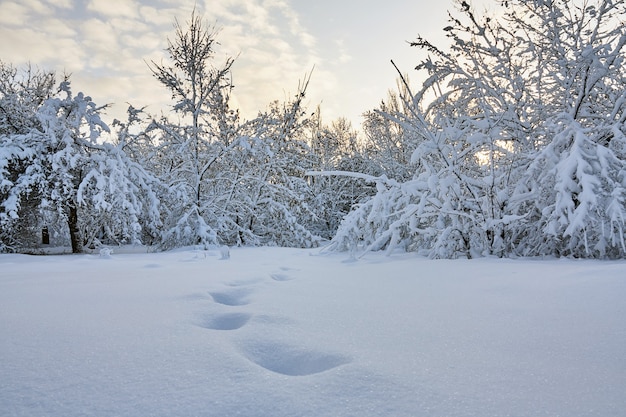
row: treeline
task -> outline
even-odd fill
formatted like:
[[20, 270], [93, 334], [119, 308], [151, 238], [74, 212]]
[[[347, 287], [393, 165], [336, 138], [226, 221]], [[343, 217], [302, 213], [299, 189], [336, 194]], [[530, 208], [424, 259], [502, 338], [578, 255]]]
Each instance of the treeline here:
[[308, 79], [303, 80], [290, 102], [273, 102], [253, 120], [244, 120], [230, 105], [232, 59], [217, 65], [214, 55], [216, 36], [196, 14], [169, 39], [168, 64], [152, 64], [149, 70], [174, 99], [172, 115], [153, 117], [138, 107], [129, 107], [127, 120], [106, 125], [100, 117], [104, 109], [82, 94], [74, 94], [66, 77], [58, 85], [52, 72], [20, 71], [7, 64], [0, 64], [0, 251], [24, 251], [39, 247], [44, 228], [53, 244], [71, 244], [74, 253], [103, 244], [140, 243], [163, 249], [189, 245], [271, 245], [311, 247], [329, 242], [328, 249], [352, 251], [356, 255], [371, 250], [407, 250], [444, 258], [486, 256], [556, 256], [618, 258], [626, 255], [626, 93], [624, 1], [498, 1], [498, 16], [479, 16], [466, 1], [456, 1], [446, 29], [450, 45], [445, 49], [419, 37], [412, 45], [425, 53], [416, 70], [426, 73], [425, 80], [415, 92], [405, 77], [399, 76], [399, 88], [366, 115], [359, 134], [343, 119], [325, 126], [317, 113], [303, 107]]
[[370, 159], [349, 123], [342, 119], [324, 127], [317, 111], [310, 112], [302, 106], [309, 78], [302, 81], [292, 99], [286, 103], [273, 102], [253, 120], [244, 120], [230, 107], [232, 59], [217, 66], [214, 58], [217, 34], [195, 12], [184, 27], [177, 23], [174, 38], [168, 41], [168, 63], [149, 65], [157, 81], [170, 92], [174, 101], [171, 115], [156, 117], [145, 113], [142, 107], [129, 107], [127, 120], [105, 124], [101, 117], [107, 106], [99, 107], [83, 93], [74, 94], [68, 76], [57, 83], [54, 73], [31, 69], [19, 70], [8, 64], [0, 64], [0, 251], [31, 251], [42, 245], [42, 229], [49, 245], [71, 245], [73, 253], [105, 244], [140, 243], [162, 249], [191, 245], [272, 245], [312, 247], [332, 237], [342, 218], [356, 204], [372, 194], [372, 187], [339, 178], [313, 178], [305, 176], [305, 170], [356, 169]]

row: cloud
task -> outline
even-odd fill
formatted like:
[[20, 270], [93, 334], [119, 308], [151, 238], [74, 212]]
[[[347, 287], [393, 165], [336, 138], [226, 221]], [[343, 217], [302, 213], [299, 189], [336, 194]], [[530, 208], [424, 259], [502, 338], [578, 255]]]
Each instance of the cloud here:
[[353, 57], [348, 53], [346, 48], [345, 45], [345, 41], [342, 39], [338, 39], [334, 41], [335, 45], [337, 48], [338, 52], [338, 56], [337, 60], [338, 64], [346, 64], [351, 61], [352, 61]]
[[[171, 29], [172, 27], [174, 17], [179, 16], [180, 10], [175, 8], [158, 8], [147, 4], [139, 6], [139, 17], [143, 23], [149, 24], [152, 28], [158, 28], [161, 30], [166, 29]], [[154, 33], [156, 34], [160, 31], [158, 30]], [[188, 16], [186, 13], [184, 16]]]
[[9, 62], [18, 65], [28, 62], [61, 72], [71, 72], [75, 91], [81, 90], [90, 95], [98, 103], [116, 102], [120, 109], [111, 109], [110, 113], [116, 117], [123, 117], [125, 102], [129, 101], [138, 106], [153, 104], [152, 109], [168, 106], [167, 93], [152, 76], [145, 62], [166, 62], [167, 37], [173, 38], [173, 21], [177, 18], [184, 29], [193, 8], [209, 23], [221, 28], [216, 38], [220, 44], [216, 56], [216, 65], [220, 65], [227, 57], [238, 57], [233, 68], [236, 100], [241, 104], [243, 116], [252, 117], [274, 100], [283, 100], [296, 93], [299, 81], [315, 66], [320, 69], [315, 70], [309, 93], [313, 102], [320, 102], [323, 92], [336, 87], [336, 80], [326, 67], [318, 50], [316, 37], [302, 25], [300, 18], [287, 0], [210, 0], [191, 2], [181, 2], [177, 0], [91, 0], [85, 3], [68, 0], [3, 0], [0, 4], [0, 56]]
[[12, 47], [3, 48], [0, 55], [6, 62], [19, 66], [29, 63], [41, 67], [45, 70], [53, 70], [59, 72], [75, 72], [84, 69], [85, 53], [75, 39], [68, 37], [51, 38], [47, 33], [40, 30], [28, 28], [12, 29], [0, 28], [0, 37], [6, 45], [11, 45]]
[[[233, 68], [235, 88], [234, 96], [242, 108], [243, 113], [252, 116], [258, 111], [264, 109], [271, 101], [289, 99], [291, 95], [295, 94], [299, 83], [314, 66], [318, 65], [323, 61], [316, 48], [317, 40], [301, 23], [298, 15], [288, 2], [283, 0], [230, 0], [217, 2], [206, 2], [205, 16], [209, 21], [216, 20], [218, 26], [222, 28], [218, 36], [222, 52], [231, 56], [239, 56]], [[317, 70], [313, 78], [326, 77], [333, 79], [332, 74]], [[312, 81], [312, 86], [323, 84]], [[310, 91], [311, 98], [317, 96]], [[319, 97], [313, 100], [320, 101]]]
[[0, 4], [0, 24], [10, 26], [19, 26], [23, 24], [23, 22], [28, 21], [29, 10], [25, 3], [8, 1]]
[[106, 17], [112, 17], [121, 16], [132, 17], [134, 18], [138, 16], [138, 5], [135, 1], [123, 0], [89, 0], [86, 6], [87, 10]]

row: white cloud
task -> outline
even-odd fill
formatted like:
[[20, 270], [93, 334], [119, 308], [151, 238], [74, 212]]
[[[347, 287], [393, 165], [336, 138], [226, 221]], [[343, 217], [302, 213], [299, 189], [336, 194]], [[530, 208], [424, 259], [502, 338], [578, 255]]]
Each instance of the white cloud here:
[[21, 26], [24, 22], [28, 21], [28, 14], [29, 10], [22, 2], [18, 3], [18, 2], [7, 1], [7, 2], [0, 3], [0, 24], [4, 25], [13, 26]]
[[206, 1], [203, 9], [197, 9], [209, 23], [216, 22], [220, 29], [217, 38], [220, 44], [218, 56], [239, 56], [233, 68], [235, 88], [234, 96], [241, 106], [244, 115], [253, 116], [273, 100], [286, 98], [286, 91], [295, 91], [299, 82], [319, 59], [315, 52], [316, 39], [300, 25], [297, 14], [284, 0], [223, 0], [219, 1]]
[[343, 39], [337, 39], [336, 41], [335, 39], [335, 44], [338, 50], [338, 54], [337, 63], [340, 64], [346, 64], [351, 61], [352, 61], [353, 57], [348, 53]]
[[74, 72], [82, 70], [84, 67], [85, 56], [79, 44], [73, 38], [56, 38], [50, 37], [47, 33], [29, 28], [15, 29], [8, 29], [0, 28], [0, 37], [6, 45], [11, 45], [12, 47], [3, 48], [1, 53], [3, 60], [16, 65], [22, 65], [29, 62], [46, 70], [55, 70], [61, 72]]
[[122, 16], [133, 17], [138, 17], [138, 6], [136, 1], [126, 0], [90, 0], [87, 5], [87, 10], [94, 12], [106, 17]]
[[141, 5], [138, 10], [139, 10], [139, 15], [142, 21], [147, 24], [151, 25], [153, 27], [161, 28], [165, 27], [170, 28], [172, 27], [173, 20], [179, 13], [178, 9], [168, 8], [158, 8], [148, 5]]
[[122, 51], [118, 36], [111, 24], [98, 19], [92, 18], [81, 24], [81, 43], [89, 57], [88, 64], [90, 68], [97, 69], [113, 69], [117, 67], [117, 59]]
[[[173, 22], [176, 17], [184, 28], [195, 3], [175, 0], [90, 0], [82, 7], [77, 7], [72, 0], [47, 0], [47, 4], [39, 0], [1, 0], [0, 5], [0, 55], [2, 59], [15, 64], [28, 62], [61, 72], [70, 71], [76, 88], [90, 94], [97, 103], [110, 102], [122, 103], [130, 101], [139, 106], [153, 104], [153, 112], [169, 104], [166, 91], [153, 78], [145, 62], [166, 60], [167, 37], [173, 38]], [[227, 56], [239, 56], [233, 68], [236, 96], [245, 117], [253, 117], [271, 101], [287, 99], [294, 94], [300, 80], [316, 65], [310, 92], [311, 97], [336, 86], [336, 80], [323, 65], [323, 60], [316, 49], [317, 39], [301, 23], [299, 16], [286, 0], [208, 0], [195, 2], [198, 13], [203, 16], [209, 25], [215, 23], [220, 30], [216, 38], [220, 44], [217, 50], [216, 65], [220, 65]], [[322, 99], [311, 98], [316, 105]], [[116, 111], [124, 112], [125, 105]]]
[[23, 0], [19, 3], [23, 5], [29, 10], [39, 14], [44, 15], [51, 13], [52, 11], [51, 7], [45, 1], [37, 0]]
[[39, 28], [52, 38], [56, 38], [67, 39], [73, 38], [75, 39], [78, 33], [75, 27], [67, 22], [63, 20], [57, 18], [51, 17], [50, 18], [46, 17], [41, 22]]

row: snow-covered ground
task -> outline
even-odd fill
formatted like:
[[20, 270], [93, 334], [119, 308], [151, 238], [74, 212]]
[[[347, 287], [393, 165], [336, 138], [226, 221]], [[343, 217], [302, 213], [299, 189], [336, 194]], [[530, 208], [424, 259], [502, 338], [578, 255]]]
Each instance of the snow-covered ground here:
[[0, 416], [9, 416], [419, 416], [604, 416], [626, 416], [626, 262], [479, 259], [435, 262], [408, 254], [396, 255], [370, 254], [353, 263], [343, 254], [319, 255], [319, 251], [269, 248], [232, 249], [230, 260], [220, 260], [220, 252], [181, 250], [167, 253], [51, 256], [0, 255]]

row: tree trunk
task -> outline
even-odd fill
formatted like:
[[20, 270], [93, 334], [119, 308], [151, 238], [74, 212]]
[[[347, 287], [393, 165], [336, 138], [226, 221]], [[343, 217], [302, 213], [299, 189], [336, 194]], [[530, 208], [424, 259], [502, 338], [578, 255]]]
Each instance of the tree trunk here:
[[70, 235], [71, 245], [73, 253], [82, 253], [82, 242], [78, 226], [78, 213], [77, 208], [74, 204], [70, 204], [68, 208], [68, 221], [67, 219]]
[[42, 229], [42, 241], [41, 243], [45, 245], [49, 245], [50, 243], [50, 239], [49, 230], [47, 226], [44, 226]]

